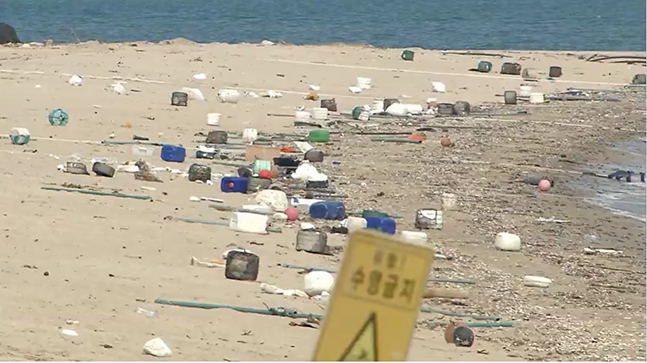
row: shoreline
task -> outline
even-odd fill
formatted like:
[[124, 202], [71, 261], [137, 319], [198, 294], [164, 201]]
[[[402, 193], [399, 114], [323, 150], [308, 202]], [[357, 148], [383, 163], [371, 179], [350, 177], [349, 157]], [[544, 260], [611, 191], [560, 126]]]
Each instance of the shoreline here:
[[[201, 143], [199, 134], [218, 129], [234, 134], [250, 127], [264, 133], [306, 134], [308, 129], [293, 126], [293, 115], [298, 107], [319, 107], [319, 101], [304, 100], [311, 84], [321, 86], [319, 95], [336, 94], [339, 112], [347, 112], [374, 99], [395, 97], [407, 103], [425, 103], [430, 96], [440, 102], [470, 101], [472, 116], [428, 117], [428, 121], [374, 118], [365, 123], [336, 116], [322, 124], [334, 133], [330, 143], [312, 144], [326, 156], [315, 168], [329, 176], [332, 189], [345, 196], [346, 210], [371, 209], [405, 216], [397, 221], [397, 231], [413, 230], [416, 209], [441, 205], [444, 192], [456, 195], [456, 206], [445, 213], [443, 230], [426, 231], [435, 250], [454, 259], [433, 261], [433, 278], [474, 279], [479, 283], [468, 286], [433, 283], [433, 287], [469, 290], [470, 298], [460, 303], [439, 299], [424, 300], [423, 306], [465, 314], [495, 315], [514, 324], [509, 328], [475, 328], [476, 344], [467, 349], [444, 343], [443, 330], [428, 322], [446, 322], [449, 317], [434, 313], [420, 313], [409, 356], [411, 361], [645, 360], [645, 224], [587, 203], [583, 192], [568, 187], [582, 165], [610, 165], [624, 156], [609, 152], [606, 145], [645, 134], [644, 90], [619, 94], [620, 102], [552, 102], [541, 105], [503, 105], [499, 93], [527, 84], [519, 77], [464, 77], [476, 63], [470, 57], [418, 51], [413, 62], [401, 61], [399, 51], [369, 48], [168, 43], [164, 45], [123, 43], [116, 45], [93, 43], [47, 47], [0, 47], [0, 87], [9, 91], [0, 118], [5, 133], [13, 127], [28, 127], [34, 140], [24, 146], [11, 145], [5, 138], [0, 150], [6, 157], [0, 168], [8, 183], [0, 192], [4, 202], [5, 246], [4, 310], [11, 330], [1, 331], [0, 357], [36, 360], [142, 360], [141, 346], [152, 337], [162, 337], [178, 360], [309, 360], [320, 330], [289, 325], [289, 319], [219, 310], [186, 309], [153, 303], [159, 298], [255, 307], [290, 307], [306, 313], [325, 314], [326, 305], [318, 300], [261, 293], [258, 281], [289, 289], [302, 289], [304, 276], [277, 263], [338, 268], [344, 254], [316, 255], [294, 250], [298, 223], [275, 222], [283, 232], [260, 235], [238, 233], [223, 227], [168, 220], [167, 216], [226, 222], [231, 214], [216, 211], [204, 202], [191, 202], [191, 196], [220, 198], [233, 207], [255, 203], [255, 195], [220, 192], [220, 176], [236, 174], [236, 168], [188, 156], [184, 163], [163, 162], [156, 146], [152, 156], [133, 156], [131, 145], [104, 145], [74, 140], [132, 140], [134, 135], [145, 136], [156, 142], [193, 148]], [[144, 182], [123, 171], [110, 178], [62, 173], [56, 166], [76, 157], [88, 162], [93, 158], [109, 158], [119, 164], [141, 158], [156, 166], [184, 171], [194, 162], [211, 166], [214, 185], [199, 184], [166, 170], [157, 173], [162, 183]], [[519, 53], [512, 60], [545, 73], [553, 64], [562, 66], [567, 80], [621, 84], [644, 70], [644, 66], [587, 62], [575, 56]], [[223, 251], [237, 247], [251, 250], [262, 259], [257, 283], [225, 279], [223, 269], [190, 266], [191, 257], [221, 260]], [[67, 183], [153, 198], [146, 201], [47, 191], [40, 186]], [[422, 126], [433, 127], [422, 144], [399, 144], [373, 141], [361, 131], [411, 132]], [[243, 96], [238, 104], [218, 103], [216, 93], [231, 86], [243, 91], [289, 90], [280, 98]], [[170, 95], [181, 87], [199, 88], [207, 100], [190, 100], [187, 107], [170, 106]], [[494, 249], [494, 238], [500, 231], [520, 235], [523, 250], [507, 253]], [[534, 91], [546, 94], [564, 91], [570, 85], [541, 78], [532, 84]], [[547, 193], [521, 182], [525, 176], [550, 177], [558, 181]], [[56, 107], [68, 111], [71, 121], [64, 127], [49, 126], [46, 115]], [[524, 286], [524, 275], [545, 276], [553, 282], [545, 289]], [[371, 77], [373, 87], [354, 95], [348, 90], [358, 77]], [[122, 81], [127, 94], [114, 94], [110, 84], [125, 78], [157, 80], [165, 83]], [[328, 233], [328, 245], [342, 252], [348, 236]], [[583, 253], [585, 247], [622, 249], [622, 256]], [[68, 74], [100, 75], [105, 78], [84, 78], [81, 86], [71, 86]], [[221, 113], [219, 127], [208, 127], [206, 113]], [[360, 69], [316, 66], [315, 61], [364, 67]], [[446, 83], [446, 93], [432, 92], [431, 81]], [[80, 336], [72, 338], [59, 334], [60, 327], [74, 329]], [[439, 138], [450, 137], [455, 146], [441, 147]], [[300, 61], [304, 64], [270, 62], [272, 58]], [[138, 308], [157, 312], [154, 318], [136, 312]], [[206, 73], [205, 81], [192, 78], [196, 73]], [[600, 236], [597, 242], [588, 242], [587, 235]], [[492, 59], [495, 70], [505, 60]], [[333, 223], [316, 221], [323, 228]]]
[[[488, 53], [493, 52], [505, 54], [516, 54], [520, 53], [531, 54], [564, 55], [581, 55], [594, 54], [603, 55], [636, 56], [647, 55], [647, 49], [643, 50], [608, 50], [600, 49], [580, 50], [558, 49], [503, 49], [485, 48], [481, 49], [467, 48], [425, 48], [417, 46], [401, 47], [381, 47], [373, 45], [369, 43], [347, 43], [339, 42], [317, 43], [291, 43], [282, 41], [262, 40], [272, 42], [272, 45], [266, 45], [261, 42], [256, 43], [248, 42], [211, 42], [207, 43], [197, 42], [187, 38], [181, 37], [176, 38], [164, 39], [159, 41], [139, 40], [117, 41], [105, 41], [93, 39], [73, 42], [54, 42], [52, 46], [67, 46], [96, 44], [113, 45], [129, 45], [133, 44], [150, 45], [168, 45], [174, 43], [193, 44], [202, 46], [219, 45], [233, 45], [275, 47], [285, 46], [300, 47], [342, 47], [364, 49], [389, 50], [396, 50], [400, 51], [405, 50], [443, 52]], [[41, 41], [26, 41], [22, 43], [3, 45], [9, 47], [19, 47], [24, 44], [44, 44], [50, 39], [46, 39]]]

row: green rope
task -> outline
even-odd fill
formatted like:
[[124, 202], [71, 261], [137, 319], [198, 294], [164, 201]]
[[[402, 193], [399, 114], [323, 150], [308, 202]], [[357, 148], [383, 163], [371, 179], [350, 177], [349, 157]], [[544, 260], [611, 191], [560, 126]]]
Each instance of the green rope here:
[[296, 309], [279, 307], [275, 308], [258, 309], [231, 305], [202, 303], [196, 302], [156, 299], [155, 303], [160, 304], [185, 307], [208, 309], [231, 309], [239, 312], [286, 317], [295, 318], [315, 318], [321, 320], [324, 316], [316, 314], [311, 314], [299, 313]]
[[129, 198], [143, 200], [148, 200], [153, 199], [149, 196], [143, 196], [131, 195], [119, 193], [104, 192], [98, 191], [94, 191], [79, 189], [72, 189], [52, 187], [41, 187], [41, 189], [55, 191], [75, 192], [83, 194], [87, 194], [103, 196], [109, 196], [125, 198]]
[[426, 280], [429, 282], [441, 282], [450, 283], [469, 284], [477, 284], [477, 280], [463, 279], [453, 279], [435, 278], [434, 278]]
[[[469, 327], [513, 327], [513, 322], [468, 322], [464, 323]], [[427, 321], [426, 324], [433, 326], [446, 326], [450, 323], [447, 322], [439, 321]]]

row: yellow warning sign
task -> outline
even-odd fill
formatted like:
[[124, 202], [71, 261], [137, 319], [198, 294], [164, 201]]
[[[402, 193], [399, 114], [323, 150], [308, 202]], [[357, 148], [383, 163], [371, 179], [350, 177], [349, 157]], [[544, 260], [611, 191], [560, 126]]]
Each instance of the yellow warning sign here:
[[377, 361], [376, 332], [375, 314], [371, 314], [371, 315], [357, 335], [356, 337], [343, 355], [341, 361]]
[[353, 233], [350, 237], [341, 268], [338, 274], [313, 359], [317, 361], [402, 361], [406, 358], [434, 253], [433, 248], [406, 243], [387, 235], [372, 230], [363, 230]]

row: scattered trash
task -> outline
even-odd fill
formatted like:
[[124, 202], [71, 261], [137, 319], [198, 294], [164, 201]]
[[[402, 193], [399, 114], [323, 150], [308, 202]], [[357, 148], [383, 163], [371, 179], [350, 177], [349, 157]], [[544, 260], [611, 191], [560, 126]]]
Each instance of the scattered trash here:
[[500, 74], [513, 75], [520, 75], [521, 73], [521, 65], [517, 63], [508, 62], [504, 62], [506, 63], [503, 63], [501, 69]]
[[371, 78], [359, 77], [357, 77], [356, 80], [356, 87], [360, 89], [361, 90], [367, 90], [371, 88], [372, 86], [372, 82]]
[[198, 74], [193, 75], [193, 79], [198, 80], [206, 80], [207, 78], [206, 74], [202, 73], [198, 73]]
[[226, 264], [220, 261], [213, 259], [207, 262], [208, 261], [202, 261], [193, 256], [192, 256], [190, 264], [193, 266], [203, 267], [210, 268], [216, 268], [225, 267]]
[[415, 227], [419, 229], [430, 229], [439, 230], [443, 228], [443, 212], [435, 209], [421, 209], [416, 212], [415, 221]]
[[428, 237], [427, 233], [415, 231], [402, 231], [401, 233], [401, 237], [403, 241], [411, 243], [423, 244], [428, 242]]
[[240, 232], [260, 234], [267, 234], [267, 228], [269, 221], [269, 217], [266, 215], [244, 212], [235, 212], [230, 220], [229, 226], [232, 230]]
[[64, 110], [60, 109], [56, 109], [52, 111], [51, 111], [48, 116], [49, 123], [53, 126], [66, 126], [69, 120], [69, 115]]
[[446, 87], [444, 83], [440, 82], [434, 82], [436, 81], [432, 82], [432, 92], [443, 93], [446, 91]]
[[171, 350], [161, 338], [155, 338], [146, 342], [143, 347], [143, 353], [151, 355], [157, 357], [169, 357], [173, 354]]
[[524, 286], [535, 287], [545, 288], [549, 287], [552, 282], [553, 281], [549, 279], [544, 277], [536, 276], [525, 276], [524, 279]]
[[181, 106], [186, 107], [188, 104], [188, 100], [189, 96], [187, 93], [183, 92], [173, 92], [171, 96], [171, 105], [176, 106]]
[[69, 84], [73, 86], [81, 86], [82, 82], [82, 78], [81, 77], [77, 75], [73, 75], [68, 81]]
[[502, 232], [496, 235], [495, 242], [495, 247], [500, 250], [505, 251], [521, 251], [521, 242], [520, 237], [514, 234], [509, 233], [505, 232]]
[[319, 91], [321, 87], [317, 85], [309, 85], [309, 90], [314, 91]]
[[92, 169], [95, 174], [99, 176], [109, 177], [113, 177], [115, 173], [115, 169], [112, 167], [104, 163], [100, 162], [95, 162]]
[[330, 294], [334, 286], [334, 278], [331, 273], [324, 271], [311, 271], [304, 276], [304, 291], [307, 295], [311, 297], [319, 295], [326, 293]]
[[296, 245], [295, 249], [298, 251], [304, 251], [312, 253], [323, 254], [328, 253], [327, 242], [327, 234], [322, 231], [301, 230], [297, 232], [296, 241]]
[[220, 122], [221, 114], [219, 113], [208, 113], [207, 116], [207, 125], [212, 126], [219, 126]]
[[126, 93], [126, 90], [124, 86], [120, 83], [114, 83], [116, 84], [112, 84], [111, 87], [113, 92], [119, 95], [122, 95]]
[[623, 255], [623, 251], [614, 249], [594, 248], [584, 248], [584, 253], [588, 255], [593, 255], [600, 254], [614, 256], [618, 256]]
[[558, 78], [562, 76], [562, 68], [558, 66], [551, 66], [549, 69], [549, 77], [552, 78]]
[[61, 329], [61, 333], [68, 336], [72, 336], [74, 337], [78, 336], [78, 333], [76, 331], [69, 329]]
[[231, 103], [235, 104], [239, 102], [241, 97], [240, 93], [236, 90], [226, 89], [222, 90], [220, 90], [217, 95], [218, 99], [221, 103]]
[[205, 97], [204, 96], [200, 90], [195, 88], [184, 87], [180, 90], [184, 93], [187, 94], [188, 99], [194, 101], [205, 101]]
[[566, 220], [556, 219], [552, 217], [550, 218], [546, 218], [540, 217], [535, 221], [542, 223], [558, 223], [556, 224], [570, 223], [570, 220]]
[[[234, 250], [227, 254], [225, 270], [225, 277], [229, 279], [251, 281], [256, 281], [258, 275], [260, 259], [257, 255], [244, 251], [238, 251]], [[264, 216], [253, 215], [257, 217], [262, 217]]]
[[357, 94], [361, 93], [362, 89], [362, 88], [356, 86], [352, 86], [348, 88], [351, 93]]
[[157, 317], [158, 315], [158, 313], [154, 311], [147, 310], [142, 308], [138, 308], [136, 311], [136, 313], [144, 315], [150, 317]]
[[283, 289], [276, 287], [278, 286], [270, 285], [265, 283], [261, 283], [260, 286], [262, 292], [270, 294], [275, 294], [287, 296], [294, 296], [306, 298], [311, 297], [303, 291], [296, 289]]
[[413, 61], [414, 57], [414, 52], [410, 50], [404, 50], [401, 55], [401, 59], [407, 61]]
[[538, 189], [545, 192], [549, 190], [551, 185], [551, 182], [548, 180], [544, 179], [538, 182]]
[[25, 145], [29, 143], [30, 139], [30, 134], [27, 128], [12, 128], [10, 131], [9, 136], [11, 143], [15, 145]]

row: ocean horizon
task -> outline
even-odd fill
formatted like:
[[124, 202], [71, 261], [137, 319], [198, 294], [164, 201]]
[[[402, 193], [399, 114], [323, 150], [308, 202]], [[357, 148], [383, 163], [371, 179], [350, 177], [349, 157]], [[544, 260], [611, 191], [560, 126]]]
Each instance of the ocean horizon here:
[[14, 26], [22, 42], [43, 42], [48, 39], [61, 43], [95, 40], [106, 42], [159, 41], [181, 37], [200, 43], [258, 43], [263, 40], [280, 41], [295, 44], [320, 44], [341, 43], [366, 44], [382, 48], [418, 47], [427, 49], [619, 51], [645, 51], [645, 1], [620, 0], [613, 3], [601, 0], [589, 0], [584, 7], [582, 2], [553, 0], [536, 1], [532, 0], [437, 0], [432, 2], [419, 0], [404, 2], [379, 0], [347, 2], [339, 0], [320, 1], [257, 0], [241, 1], [203, 0], [185, 0], [181, 2], [165, 0], [131, 0], [109, 1], [87, 0], [0, 0], [0, 21]]

